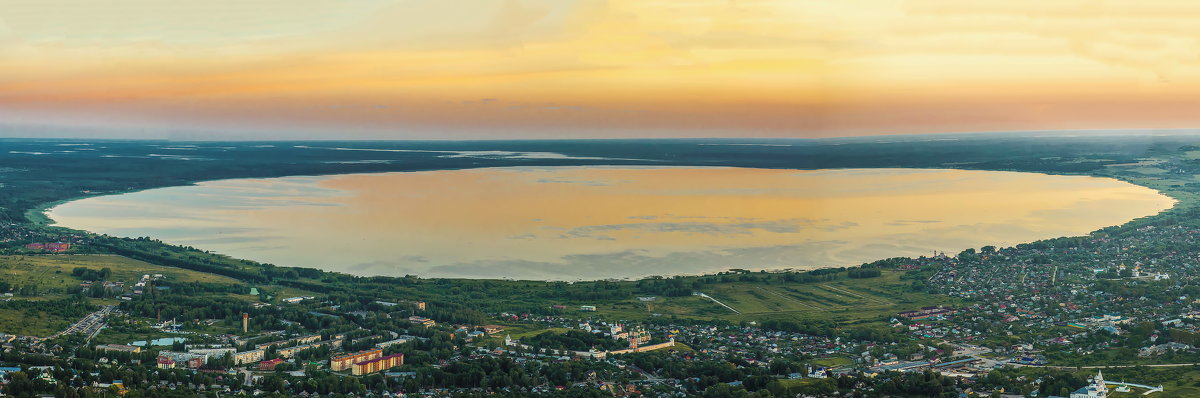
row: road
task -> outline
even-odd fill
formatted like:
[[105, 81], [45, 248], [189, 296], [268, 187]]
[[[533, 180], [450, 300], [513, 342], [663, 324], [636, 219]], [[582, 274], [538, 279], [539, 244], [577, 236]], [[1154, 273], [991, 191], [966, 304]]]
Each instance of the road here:
[[76, 333], [84, 335], [88, 341], [96, 336], [105, 325], [104, 318], [115, 310], [115, 306], [103, 306], [101, 309], [82, 318], [65, 329], [54, 334], [42, 340], [50, 340], [67, 334]]
[[1119, 368], [1150, 367], [1172, 367], [1195, 366], [1200, 366], [1200, 363], [1189, 363], [1167, 364], [1135, 365], [1105, 365], [1083, 366], [1062, 366], [1040, 365], [1029, 365], [1013, 363], [1008, 363], [1011, 365], [1029, 367], [1037, 367], [1061, 369], [1096, 369]]
[[644, 370], [636, 366], [632, 365], [628, 365], [628, 368], [640, 374], [644, 377], [646, 381], [651, 382], [657, 383], [662, 381], [663, 379], [656, 376], [647, 371]]
[[953, 354], [956, 356], [966, 356], [981, 361], [981, 366], [985, 368], [991, 368], [996, 366], [999, 362], [997, 360], [981, 356], [981, 354], [990, 353], [993, 351], [989, 348], [977, 346], [960, 344], [948, 343], [953, 349]]
[[[1200, 363], [1155, 364], [1149, 365], [1101, 365], [1079, 366], [1063, 366], [1023, 364], [1010, 362], [1004, 362], [1005, 365], [1024, 367], [1037, 367], [1059, 369], [1095, 369], [1118, 368], [1149, 367], [1172, 367], [1195, 366], [1200, 366]], [[954, 349], [954, 356], [966, 356], [983, 361], [987, 366], [991, 366], [999, 361], [980, 356], [980, 354], [992, 352], [992, 350], [982, 347], [954, 344], [950, 344]]]
[[701, 292], [695, 292], [692, 294], [702, 297], [706, 298], [740, 315], [742, 315], [741, 312], [733, 308], [706, 294]]

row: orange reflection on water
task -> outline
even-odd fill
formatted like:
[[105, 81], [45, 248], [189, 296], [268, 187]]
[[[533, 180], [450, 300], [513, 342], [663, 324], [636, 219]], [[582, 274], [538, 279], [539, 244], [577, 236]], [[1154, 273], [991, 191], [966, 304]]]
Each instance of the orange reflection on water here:
[[[852, 264], [888, 255], [917, 254], [988, 244], [1010, 245], [1039, 238], [1074, 235], [1157, 212], [1170, 206], [1172, 201], [1148, 189], [1106, 179], [976, 171], [857, 170], [809, 171], [726, 168], [565, 168], [543, 169], [502, 168], [469, 170], [339, 176], [320, 182], [322, 186], [352, 193], [332, 200], [345, 206], [315, 214], [285, 207], [250, 214], [255, 225], [292, 225], [296, 234], [318, 246], [330, 230], [354, 236], [348, 248], [385, 259], [399, 247], [434, 266], [461, 263], [497, 264], [506, 261], [560, 263], [564, 256], [616, 253], [634, 250], [641, 256], [659, 257], [682, 252], [725, 252], [730, 249], [785, 246], [815, 242], [831, 242], [828, 249], [776, 254], [769, 258], [723, 258], [747, 269]], [[898, 245], [903, 251], [883, 254], [871, 245]], [[558, 277], [571, 279], [570, 268]], [[678, 271], [680, 264], [662, 264]]]
[[586, 279], [709, 272], [731, 268], [764, 269], [852, 265], [890, 256], [912, 256], [986, 245], [1011, 245], [1037, 239], [1080, 234], [1168, 209], [1174, 201], [1152, 190], [1111, 179], [1004, 172], [948, 170], [873, 169], [807, 171], [731, 168], [562, 167], [558, 168], [506, 168], [222, 181], [77, 201], [55, 208], [51, 215], [63, 225], [124, 236], [165, 235], [164, 240], [282, 265], [306, 266], [365, 275], [403, 275], [553, 279]]

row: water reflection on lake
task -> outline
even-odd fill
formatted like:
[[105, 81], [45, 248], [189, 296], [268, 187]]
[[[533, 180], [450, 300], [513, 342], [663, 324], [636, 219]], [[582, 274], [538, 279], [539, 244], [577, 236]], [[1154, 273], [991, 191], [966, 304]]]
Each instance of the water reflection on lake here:
[[1081, 234], [1167, 209], [1175, 202], [1150, 189], [1110, 179], [1007, 172], [948, 170], [866, 169], [804, 171], [727, 168], [560, 167], [556, 168], [506, 168], [217, 181], [74, 201], [55, 208], [48, 214], [62, 226], [127, 237], [150, 236], [170, 242], [279, 265], [312, 267], [354, 274], [573, 280], [702, 273], [732, 268], [767, 269], [851, 265], [887, 257], [926, 255], [937, 249], [949, 252], [985, 245], [1010, 245], [1045, 238]]

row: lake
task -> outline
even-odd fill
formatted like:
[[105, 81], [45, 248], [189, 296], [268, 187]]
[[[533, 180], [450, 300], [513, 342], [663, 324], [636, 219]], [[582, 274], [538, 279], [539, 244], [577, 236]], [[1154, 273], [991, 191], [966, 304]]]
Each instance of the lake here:
[[77, 200], [57, 206], [47, 213], [58, 225], [124, 237], [150, 236], [168, 242], [284, 266], [301, 266], [360, 275], [578, 280], [703, 273], [738, 268], [754, 270], [854, 265], [887, 257], [930, 255], [939, 250], [951, 255], [965, 248], [987, 245], [1007, 246], [1047, 238], [1078, 235], [1169, 209], [1175, 201], [1148, 188], [1106, 178], [989, 171], [898, 169], [789, 170], [736, 168], [615, 167], [526, 167], [225, 180]]

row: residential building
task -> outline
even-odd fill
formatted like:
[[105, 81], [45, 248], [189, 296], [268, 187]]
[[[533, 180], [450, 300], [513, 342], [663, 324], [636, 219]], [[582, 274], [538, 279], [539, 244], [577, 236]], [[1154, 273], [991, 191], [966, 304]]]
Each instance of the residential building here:
[[407, 319], [411, 322], [427, 327], [431, 327], [436, 325], [435, 321], [431, 319], [419, 316], [411, 316]]
[[383, 352], [382, 349], [376, 348], [378, 349], [367, 350], [349, 354], [333, 357], [330, 359], [330, 368], [334, 371], [340, 371], [352, 368], [354, 364], [380, 358]]
[[403, 365], [404, 353], [395, 354], [362, 362], [356, 363], [353, 366], [352, 373], [355, 375], [362, 375], [379, 372]]
[[284, 359], [280, 358], [273, 359], [259, 362], [258, 369], [264, 371], [272, 371], [280, 364], [284, 362]]
[[142, 348], [137, 346], [128, 345], [108, 344], [94, 346], [97, 351], [114, 351], [119, 352], [140, 353]]
[[291, 344], [307, 344], [320, 341], [322, 337], [321, 335], [309, 335], [305, 336], [297, 337], [289, 339], [274, 341], [266, 343], [258, 344], [254, 347], [257, 349], [264, 349], [271, 346], [279, 346]]
[[377, 342], [376, 347], [381, 348], [385, 348], [393, 345], [406, 343], [415, 339], [415, 336], [401, 335], [395, 339], [378, 343]]
[[171, 359], [176, 367], [184, 367], [192, 369], [198, 368], [202, 366], [206, 363], [207, 355], [184, 352], [161, 351], [158, 357]]
[[232, 357], [235, 364], [242, 364], [262, 361], [265, 357], [265, 349], [257, 349], [248, 351], [234, 353]]
[[227, 356], [233, 356], [237, 351], [233, 348], [198, 348], [196, 349], [189, 349], [188, 353], [203, 355], [209, 360], [216, 358], [221, 358]]

